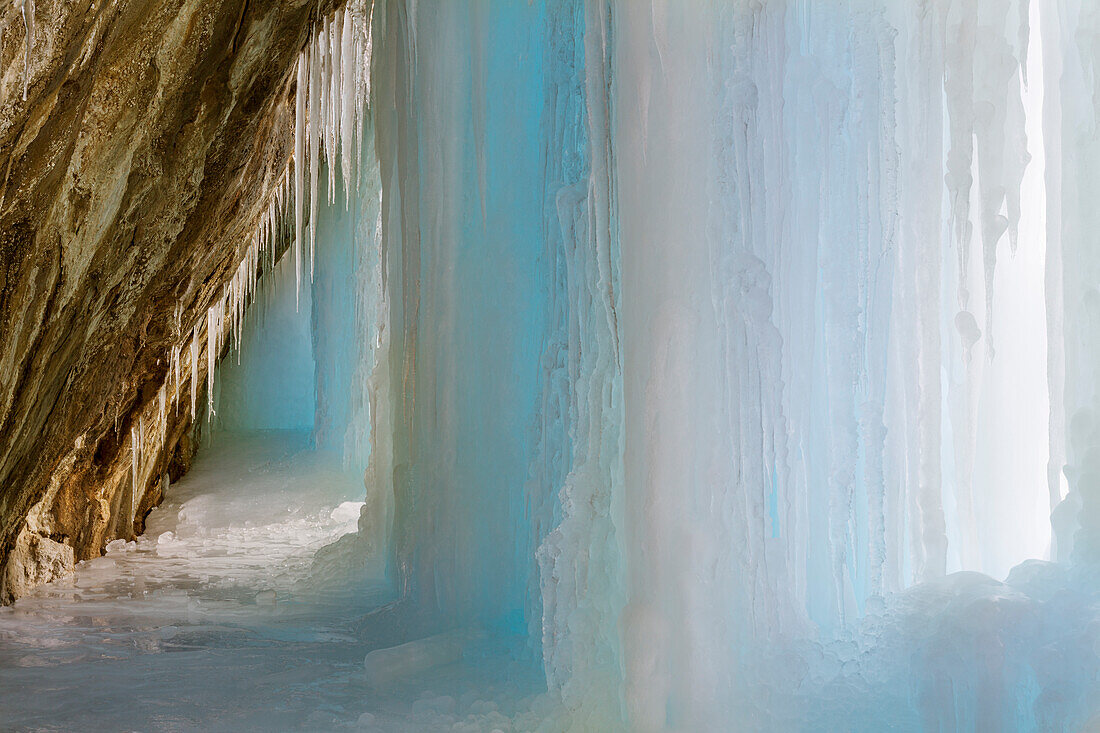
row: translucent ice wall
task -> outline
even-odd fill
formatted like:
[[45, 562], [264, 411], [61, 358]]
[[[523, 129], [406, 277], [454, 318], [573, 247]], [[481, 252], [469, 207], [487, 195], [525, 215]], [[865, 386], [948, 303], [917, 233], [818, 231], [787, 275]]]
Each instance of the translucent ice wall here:
[[260, 279], [257, 297], [242, 322], [239, 349], [235, 343], [219, 366], [215, 384], [218, 428], [233, 431], [288, 429], [312, 431], [316, 447], [342, 455], [350, 466], [365, 469], [370, 455], [370, 412], [368, 391], [378, 340], [378, 314], [381, 307], [380, 254], [378, 237], [380, 192], [371, 134], [360, 169], [363, 179], [350, 196], [346, 196], [342, 180], [334, 185], [337, 201], [319, 206], [313, 278], [297, 291], [293, 255], [281, 257], [270, 275]]
[[527, 615], [527, 603], [537, 595], [534, 548], [552, 520], [545, 507], [549, 487], [541, 487], [529, 498], [526, 489], [541, 399], [540, 377], [551, 295], [545, 213], [553, 204], [541, 180], [546, 156], [561, 153], [545, 143], [543, 129], [553, 116], [546, 106], [546, 39], [551, 31], [544, 3], [386, 3], [384, 18], [377, 8], [374, 86], [384, 197], [385, 256], [393, 349], [390, 366], [394, 420], [394, 490], [397, 502], [395, 561], [399, 576], [421, 608], [451, 624], [483, 623], [524, 634], [539, 618]]
[[[1083, 593], [1100, 553], [1100, 336], [1097, 103], [1100, 12], [1085, 0], [734, 0], [356, 1], [320, 21], [298, 64], [294, 160], [232, 282], [169, 360], [175, 383], [231, 340], [211, 402], [224, 427], [311, 426], [317, 443], [363, 471], [367, 498], [359, 538], [387, 553], [408, 635], [475, 626], [523, 640], [574, 729], [766, 729], [814, 714], [826, 700], [864, 704], [864, 722], [882, 714], [941, 727], [1078, 719], [1096, 672]], [[258, 264], [274, 257], [279, 234], [288, 252], [247, 313]]]
[[375, 10], [373, 86], [382, 187], [382, 274], [388, 306], [376, 398], [393, 440], [374, 476], [395, 497], [393, 572], [406, 598], [438, 626], [479, 624], [525, 634], [580, 726], [627, 718], [635, 729], [710, 729], [737, 714], [764, 721], [768, 680], [798, 678], [754, 660], [785, 643], [843, 638], [894, 594], [961, 569], [1003, 578], [1022, 560], [1092, 556], [1100, 425], [1095, 399], [1097, 246], [1094, 231], [1096, 12], [1088, 2], [992, 0], [782, 2], [550, 0], [522, 3], [389, 0]]
[[249, 310], [243, 322], [240, 348], [232, 350], [220, 364], [215, 382], [216, 425], [219, 429], [235, 432], [278, 430], [313, 431], [316, 408], [314, 381], [315, 364], [311, 344], [311, 299], [307, 297], [297, 306], [294, 297], [295, 274], [290, 258], [283, 258], [269, 277], [263, 278], [257, 300]]
[[[644, 485], [657, 502], [673, 481], [698, 503], [679, 502], [661, 518], [688, 543], [701, 523], [717, 522], [706, 535], [738, 538], [743, 550], [724, 586], [749, 590], [746, 610], [764, 627], [782, 625], [790, 604], [826, 627], [858, 614], [869, 596], [964, 567], [1003, 575], [1016, 561], [1048, 553], [1045, 405], [1015, 404], [1010, 423], [1004, 414], [1010, 390], [1046, 397], [1045, 324], [1020, 321], [1042, 310], [1042, 276], [996, 293], [998, 253], [1018, 247], [1037, 264], [1044, 261], [1040, 235], [1018, 244], [1020, 183], [1026, 158], [1020, 65], [1021, 10], [1011, 3], [930, 3], [919, 14], [911, 3], [717, 4], [655, 10], [615, 6], [618, 206], [623, 256], [627, 490]], [[716, 545], [690, 555], [705, 564], [735, 559]], [[1001, 348], [1018, 358], [994, 358], [1001, 312], [1008, 321]], [[1035, 528], [1015, 521], [1037, 515]], [[673, 439], [677, 449], [653, 451]], [[981, 65], [996, 63], [995, 78]], [[1031, 433], [1018, 425], [1041, 422]]]
[[312, 352], [317, 365], [315, 386], [316, 406], [314, 438], [319, 448], [341, 454], [349, 467], [365, 470], [370, 456], [372, 379], [381, 345], [380, 321], [384, 306], [381, 270], [380, 229], [381, 190], [373, 141], [373, 126], [367, 118], [360, 162], [350, 186], [338, 178], [335, 182], [331, 203], [319, 207], [313, 282], [310, 287]]
[[671, 715], [689, 728], [768, 703], [739, 698], [755, 670], [743, 660], [753, 647], [776, 637], [838, 631], [857, 620], [880, 595], [963, 568], [1002, 577], [1020, 560], [1049, 556], [1051, 507], [1061, 498], [1048, 493], [1048, 370], [1044, 283], [1043, 172], [1041, 124], [1042, 72], [1027, 85], [1030, 8], [1014, 2], [693, 3], [610, 3], [614, 42], [613, 130], [622, 262], [627, 542], [631, 607], [623, 633], [628, 709], [642, 728], [657, 728]]
[[[1065, 465], [1066, 499], [1053, 513], [1060, 559], [1074, 557], [1093, 577], [1100, 554], [1100, 397], [1100, 291], [1100, 213], [1094, 203], [1100, 159], [1100, 100], [1096, 93], [1100, 70], [1100, 9], [1092, 3], [1067, 0], [1056, 4], [1041, 28], [1046, 57], [1047, 100], [1044, 109], [1044, 132], [1048, 159], [1047, 188], [1049, 253], [1047, 278], [1050, 330], [1064, 335], [1051, 350], [1052, 426], [1056, 415], [1064, 432], [1051, 433], [1061, 440], [1052, 451]], [[1064, 402], [1055, 401], [1055, 395], [1064, 396]]]

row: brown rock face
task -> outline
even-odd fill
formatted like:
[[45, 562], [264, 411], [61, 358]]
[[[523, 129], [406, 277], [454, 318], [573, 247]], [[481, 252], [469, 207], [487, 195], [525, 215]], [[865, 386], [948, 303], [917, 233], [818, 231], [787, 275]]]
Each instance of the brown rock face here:
[[134, 500], [130, 484], [130, 427], [158, 413], [158, 392], [168, 380], [170, 347], [185, 342], [237, 263], [269, 191], [281, 178], [290, 153], [293, 130], [293, 64], [323, 3], [312, 0], [116, 0], [37, 0], [25, 101], [23, 97], [25, 34], [18, 4], [0, 3], [0, 316], [0, 561], [7, 561], [0, 595], [6, 600], [100, 552], [110, 539], [132, 536], [172, 480], [190, 465], [192, 435], [189, 378], [179, 386], [179, 410], [170, 410], [157, 446], [145, 445], [147, 472]]

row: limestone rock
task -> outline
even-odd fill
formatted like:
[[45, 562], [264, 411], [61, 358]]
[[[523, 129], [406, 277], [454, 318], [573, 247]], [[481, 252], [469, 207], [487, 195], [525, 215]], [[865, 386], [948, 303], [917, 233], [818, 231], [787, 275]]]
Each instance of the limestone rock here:
[[13, 549], [9, 554], [0, 581], [0, 602], [9, 603], [41, 584], [73, 575], [75, 564], [73, 548], [63, 543], [57, 542], [25, 528], [17, 538]]
[[[294, 62], [315, 18], [333, 4], [325, 0], [287, 0], [259, 3], [246, 0], [35, 0], [35, 30], [29, 56], [18, 4], [0, 3], [0, 562], [10, 555], [5, 592], [10, 597], [79, 560], [99, 555], [110, 539], [131, 537], [160, 495], [165, 471], [175, 478], [189, 464], [193, 427], [187, 409], [172, 414], [161, 445], [149, 451], [148, 491], [140, 487], [141, 504], [131, 501], [127, 440], [131, 426], [154, 410], [168, 367], [165, 354], [198, 321], [235, 268], [267, 196], [284, 171], [292, 148]], [[31, 531], [25, 525], [29, 510], [48, 496]], [[187, 404], [194, 385], [184, 380], [180, 404]]]

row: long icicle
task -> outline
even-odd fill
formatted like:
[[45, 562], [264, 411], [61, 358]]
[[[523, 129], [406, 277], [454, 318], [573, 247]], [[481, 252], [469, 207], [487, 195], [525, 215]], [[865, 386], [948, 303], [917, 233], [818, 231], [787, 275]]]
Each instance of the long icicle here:
[[330, 205], [335, 203], [336, 186], [337, 140], [340, 131], [341, 85], [341, 47], [344, 10], [337, 10], [329, 26], [327, 37], [329, 49], [327, 69], [329, 88], [329, 96], [328, 114], [325, 121], [327, 131], [326, 140], [326, 157], [328, 165], [328, 200]]
[[323, 123], [321, 117], [321, 96], [324, 84], [321, 77], [322, 61], [322, 46], [319, 35], [314, 37], [311, 51], [309, 89], [309, 162], [310, 184], [309, 208], [310, 282], [313, 278], [314, 256], [318, 199], [318, 174]]
[[340, 161], [345, 194], [345, 206], [350, 209], [350, 200], [351, 186], [357, 162], [352, 155], [354, 140], [354, 120], [356, 96], [355, 79], [356, 55], [354, 49], [354, 27], [356, 23], [355, 15], [349, 11], [343, 17], [341, 44], [342, 48], [340, 76], [341, 87], [339, 111]]
[[197, 400], [198, 378], [199, 341], [200, 333], [200, 325], [196, 324], [193, 331], [193, 336], [191, 346], [191, 418], [193, 423], [196, 419], [196, 406]]
[[297, 80], [294, 155], [294, 214], [295, 218], [294, 239], [294, 252], [296, 287], [295, 295], [297, 311], [300, 303], [302, 234], [303, 224], [303, 185], [305, 161], [306, 110], [309, 61], [310, 48], [308, 47], [299, 54]]
[[132, 476], [131, 499], [131, 510], [130, 515], [132, 521], [136, 512], [136, 497], [138, 490], [140, 455], [141, 447], [139, 437], [139, 431], [138, 426], [131, 426], [131, 460]]
[[25, 30], [24, 70], [22, 100], [27, 101], [28, 95], [31, 57], [35, 39], [35, 5], [34, 0], [18, 0], [17, 4], [21, 12]]
[[223, 293], [223, 297], [208, 309], [207, 316], [207, 358], [208, 420], [214, 417], [214, 385], [215, 371], [220, 344], [220, 331], [224, 316], [225, 303], [227, 299]]
[[322, 45], [319, 34], [314, 36], [309, 61], [309, 282], [313, 283], [313, 251], [316, 247], [317, 239], [317, 177], [321, 154], [321, 139], [323, 124], [321, 120], [321, 97], [323, 86], [321, 78]]

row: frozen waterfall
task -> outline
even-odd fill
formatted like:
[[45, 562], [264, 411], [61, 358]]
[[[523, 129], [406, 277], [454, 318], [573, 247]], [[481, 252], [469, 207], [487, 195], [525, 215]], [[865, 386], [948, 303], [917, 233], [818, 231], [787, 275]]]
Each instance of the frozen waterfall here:
[[412, 602], [443, 619], [514, 630], [520, 618], [573, 727], [693, 730], [828, 726], [1009, 729], [1081, 726], [1091, 715], [1093, 657], [1086, 654], [1074, 694], [1041, 650], [1073, 645], [1051, 597], [1091, 598], [1090, 458], [1093, 434], [1095, 244], [1088, 221], [1096, 131], [1093, 95], [1096, 14], [1088, 3], [1015, 0], [908, 2], [570, 2], [459, 4], [387, 3], [373, 70], [384, 210], [393, 374], [396, 571]]
[[[231, 448], [259, 440], [251, 432], [296, 430], [294, 439], [316, 450], [285, 462], [316, 507], [265, 520], [255, 546], [284, 562], [292, 608], [305, 615], [251, 616], [225, 588], [247, 589], [247, 606], [270, 600], [249, 563], [233, 586], [188, 565], [133, 642], [161, 650], [188, 623], [234, 623], [272, 644], [256, 696], [323, 688], [323, 715], [297, 705], [292, 725], [309, 730], [1091, 730], [1100, 725], [1100, 6], [1088, 0], [355, 0], [319, 20], [295, 67], [293, 155], [240, 258], [241, 264], [206, 316], [178, 327], [166, 384], [206, 382], [207, 405], [189, 413], [206, 426], [209, 460], [229, 467]], [[140, 569], [193, 541], [218, 556], [256, 533], [217, 529], [210, 535], [187, 525], [220, 500], [247, 526], [256, 507], [220, 497], [212, 469], [186, 483], [162, 534], [115, 548], [79, 572], [75, 587], [92, 596], [108, 561]], [[280, 640], [305, 638], [324, 659], [325, 684], [293, 676]], [[130, 438], [135, 487], [168, 405], [162, 391], [157, 425], [140, 423]], [[55, 590], [20, 603], [58, 617], [81, 617]], [[164, 611], [164, 599], [213, 592], [212, 617], [190, 601], [188, 618]], [[270, 460], [239, 480], [260, 496]], [[23, 634], [25, 619], [0, 615], [0, 636]], [[18, 659], [58, 661], [43, 650]]]

